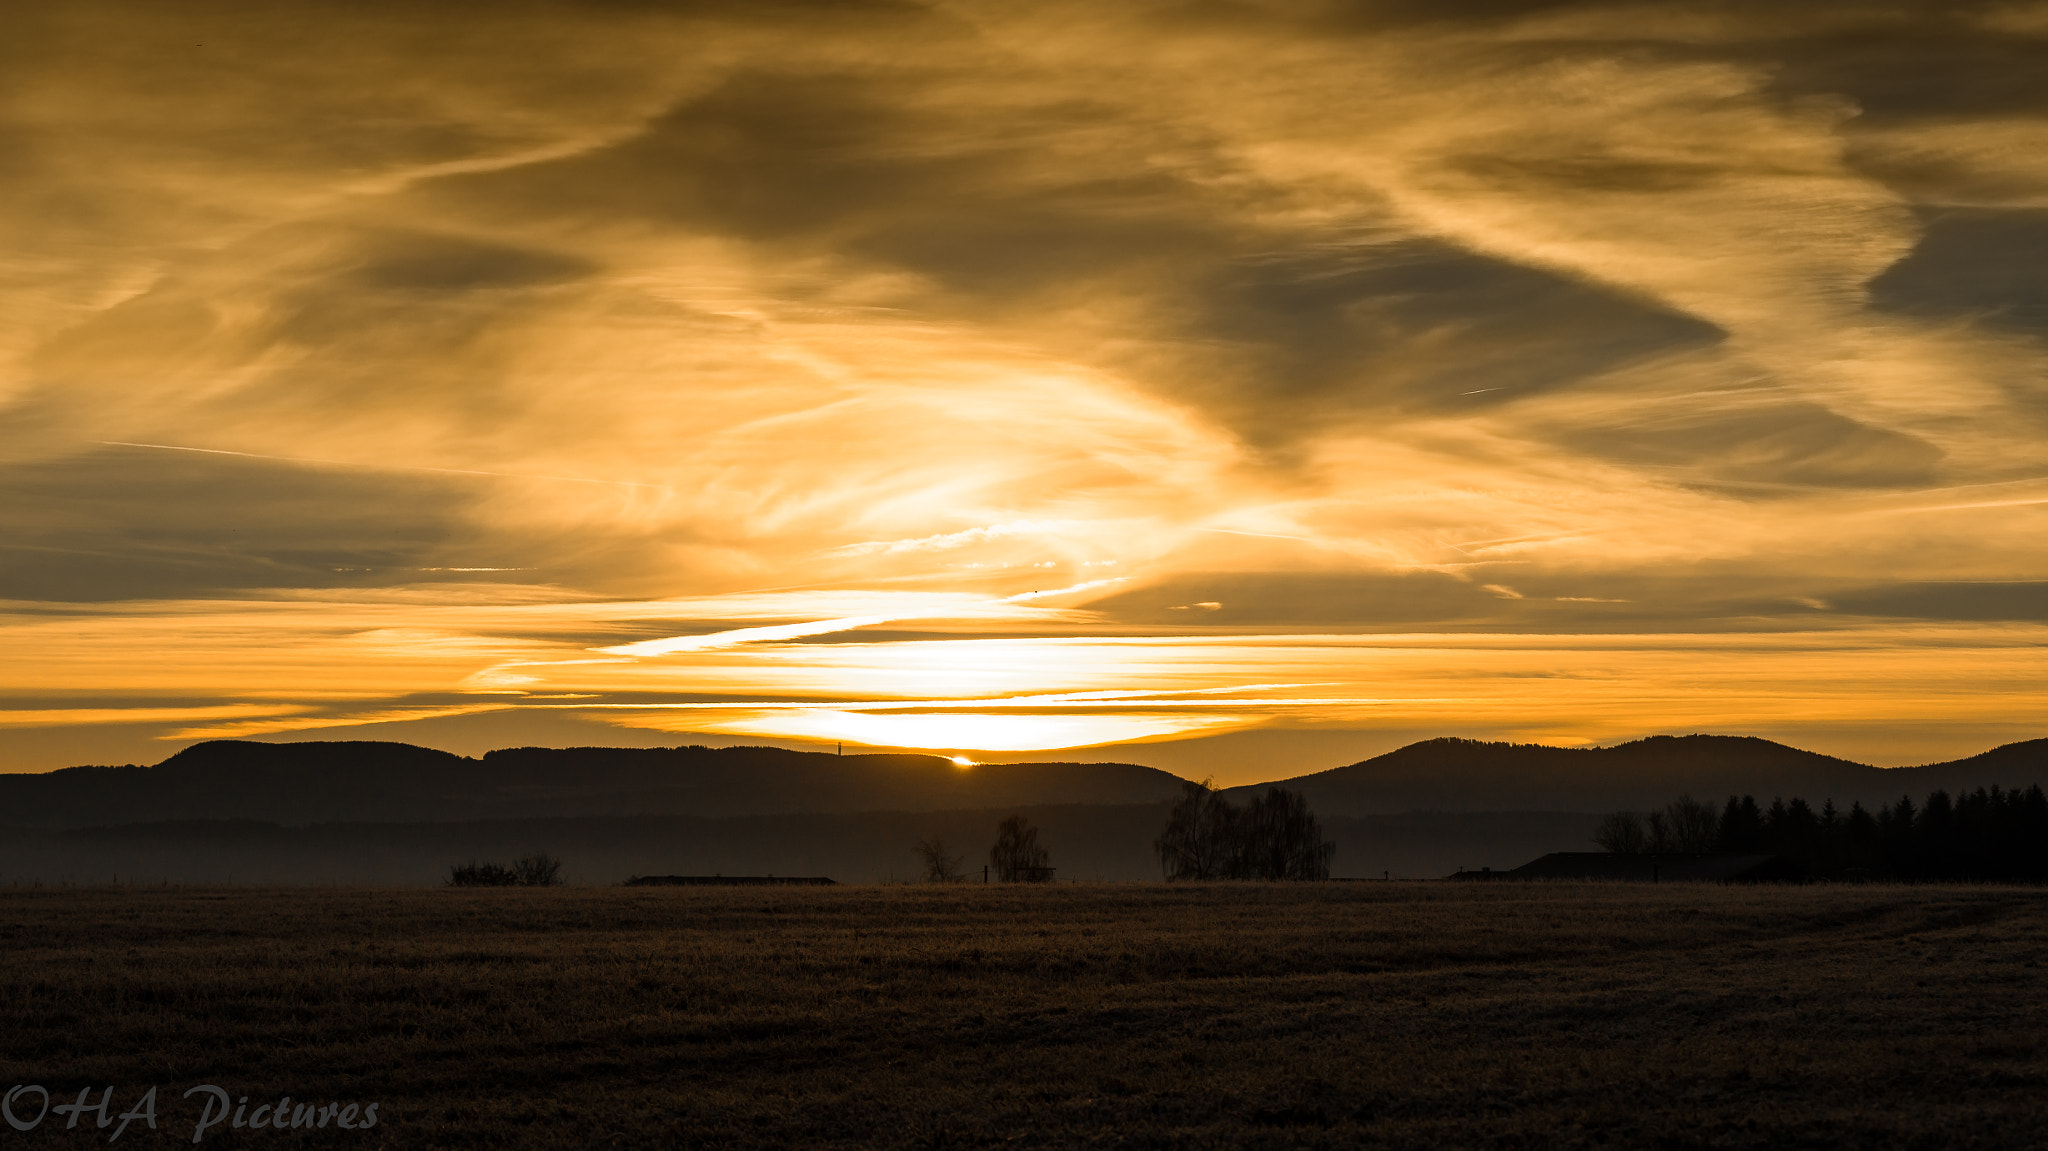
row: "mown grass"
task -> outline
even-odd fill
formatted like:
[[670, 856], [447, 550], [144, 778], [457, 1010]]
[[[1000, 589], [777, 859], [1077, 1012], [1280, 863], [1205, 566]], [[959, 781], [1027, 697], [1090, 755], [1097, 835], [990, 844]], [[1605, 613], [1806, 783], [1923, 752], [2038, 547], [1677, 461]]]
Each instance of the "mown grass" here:
[[[1392, 884], [764, 889], [593, 888], [484, 890], [160, 889], [0, 890], [0, 1086], [39, 1082], [61, 1098], [113, 1084], [117, 1111], [151, 1083], [160, 1086], [160, 1132], [131, 1128], [121, 1144], [189, 1143], [196, 1106], [178, 1094], [206, 1082], [251, 1099], [378, 1101], [381, 1124], [370, 1132], [210, 1130], [207, 1145], [834, 1147], [2020, 1146], [2036, 1142], [2048, 1113], [2048, 892], [2013, 888]], [[33, 1133], [3, 1132], [20, 1146], [102, 1142], [106, 1134], [48, 1119]]]

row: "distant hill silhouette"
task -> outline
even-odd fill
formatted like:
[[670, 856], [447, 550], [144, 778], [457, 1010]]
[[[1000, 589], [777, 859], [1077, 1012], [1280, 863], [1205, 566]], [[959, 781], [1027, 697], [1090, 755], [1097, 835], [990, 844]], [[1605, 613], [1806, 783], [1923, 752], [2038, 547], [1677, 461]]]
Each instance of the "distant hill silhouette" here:
[[[197, 744], [152, 767], [80, 767], [39, 774], [0, 775], [0, 827], [43, 830], [188, 820], [253, 820], [281, 824], [446, 822], [640, 816], [731, 817], [949, 811], [1056, 805], [1128, 805], [1172, 802], [1183, 781], [1164, 771], [1119, 762], [988, 764], [962, 770], [943, 757], [905, 754], [836, 755], [757, 747], [506, 749], [471, 758], [395, 742], [214, 742]], [[1881, 769], [1756, 738], [1694, 735], [1650, 738], [1612, 747], [1580, 749], [1449, 739], [1427, 740], [1347, 767], [1275, 781], [1304, 794], [1320, 817], [1362, 817], [1416, 812], [1599, 812], [1660, 807], [1682, 792], [1717, 803], [1732, 793], [1874, 804], [1931, 791], [2048, 783], [2048, 739], [2012, 744], [1965, 759], [1913, 768]]]
[[1682, 793], [1717, 802], [1732, 794], [1754, 794], [1767, 803], [1772, 796], [1804, 796], [1816, 804], [1831, 797], [1843, 808], [1856, 801], [1871, 805], [1911, 793], [1918, 802], [1928, 791], [2048, 783], [2048, 738], [2012, 744], [1961, 760], [1912, 768], [1883, 769], [1751, 737], [1693, 735], [1652, 737], [1606, 748], [1567, 748], [1446, 738], [1423, 741], [1352, 765], [1275, 782], [1305, 794], [1321, 815], [1366, 815], [1416, 811], [1598, 811], [1660, 807]]
[[1940, 789], [1955, 792], [1995, 783], [2008, 787], [2040, 783], [2048, 789], [2048, 739], [2035, 739], [2006, 745], [1966, 758], [1913, 768], [1894, 769], [1885, 773], [1885, 783], [1895, 783], [1889, 799], [1911, 792], [1917, 802], [1929, 791]]
[[183, 820], [257, 820], [283, 824], [460, 821], [607, 816], [685, 815], [698, 817], [942, 810], [1059, 804], [1122, 805], [1170, 801], [1182, 782], [1166, 772], [1130, 764], [988, 764], [963, 770], [946, 758], [924, 755], [832, 755], [761, 747], [506, 749], [471, 758], [396, 742], [197, 743], [154, 767], [77, 767], [40, 774], [0, 775], [0, 825], [41, 830]]

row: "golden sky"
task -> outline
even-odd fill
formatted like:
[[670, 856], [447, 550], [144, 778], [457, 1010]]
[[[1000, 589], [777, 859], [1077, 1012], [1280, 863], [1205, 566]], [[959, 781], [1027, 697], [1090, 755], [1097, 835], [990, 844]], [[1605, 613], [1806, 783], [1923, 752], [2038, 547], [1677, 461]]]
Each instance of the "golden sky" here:
[[11, 14], [0, 78], [0, 771], [157, 760], [198, 738], [399, 738], [467, 752], [520, 743], [779, 742], [1138, 761], [1239, 783], [1326, 768], [1434, 734], [1582, 743], [1695, 731], [1754, 733], [1875, 763], [1921, 763], [2048, 731], [2048, 4], [1366, 2], [896, 3], [209, 3], [73, 0]]

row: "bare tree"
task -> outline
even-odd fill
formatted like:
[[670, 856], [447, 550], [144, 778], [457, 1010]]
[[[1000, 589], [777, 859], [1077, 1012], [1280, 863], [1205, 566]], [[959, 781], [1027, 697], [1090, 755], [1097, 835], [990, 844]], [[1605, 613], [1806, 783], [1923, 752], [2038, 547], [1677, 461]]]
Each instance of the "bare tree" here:
[[1663, 815], [1669, 842], [1668, 850], [1684, 853], [1704, 853], [1712, 850], [1718, 838], [1719, 819], [1712, 805], [1695, 800], [1689, 795], [1682, 795], [1664, 809]]
[[537, 852], [516, 860], [510, 867], [495, 863], [471, 863], [451, 867], [448, 886], [555, 886], [564, 883], [560, 876], [561, 862], [549, 854]]
[[1220, 797], [1210, 780], [1184, 783], [1182, 797], [1170, 812], [1168, 824], [1154, 843], [1167, 879], [1211, 880], [1226, 877], [1232, 868], [1237, 850], [1238, 810]]
[[963, 878], [960, 868], [964, 858], [951, 853], [942, 839], [935, 836], [920, 842], [915, 849], [925, 867], [925, 882], [942, 883], [960, 882]]
[[512, 869], [517, 877], [517, 884], [524, 886], [554, 886], [563, 884], [560, 874], [562, 864], [558, 859], [544, 852], [535, 852], [514, 861]]
[[1650, 841], [1641, 816], [1630, 811], [1618, 811], [1603, 817], [1592, 837], [1593, 841], [1604, 850], [1618, 854], [1642, 854], [1648, 847]]
[[480, 863], [473, 861], [467, 864], [451, 866], [447, 885], [459, 887], [484, 886], [512, 886], [518, 883], [517, 872], [496, 862]]
[[1250, 879], [1283, 880], [1327, 880], [1335, 846], [1323, 840], [1318, 820], [1309, 809], [1305, 796], [1279, 787], [1270, 787], [1264, 795], [1253, 799], [1247, 806], [1240, 822], [1239, 877]]
[[999, 823], [997, 840], [990, 850], [989, 859], [999, 881], [1012, 882], [1035, 877], [1034, 873], [1041, 872], [1049, 866], [1049, 854], [1037, 841], [1037, 832], [1022, 815], [1012, 815]]
[[1646, 850], [1652, 854], [1663, 854], [1673, 850], [1671, 832], [1665, 811], [1650, 811], [1645, 817], [1647, 833]]
[[1275, 786], [1240, 809], [1226, 801], [1207, 783], [1186, 785], [1155, 845], [1168, 879], [1239, 879], [1306, 880], [1327, 879], [1335, 847], [1322, 838], [1319, 820], [1309, 811], [1305, 797]]

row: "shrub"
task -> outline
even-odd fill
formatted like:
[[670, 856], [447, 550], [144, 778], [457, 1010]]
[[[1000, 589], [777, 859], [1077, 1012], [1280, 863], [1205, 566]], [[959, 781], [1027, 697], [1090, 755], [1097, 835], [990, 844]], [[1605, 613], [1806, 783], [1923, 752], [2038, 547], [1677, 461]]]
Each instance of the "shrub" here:
[[462, 887], [499, 886], [516, 885], [519, 881], [516, 872], [497, 863], [477, 863], [473, 861], [468, 864], [452, 866], [447, 885]]
[[925, 881], [937, 883], [958, 882], [964, 878], [960, 870], [964, 858], [951, 853], [941, 838], [934, 837], [920, 842], [915, 849], [925, 867]]
[[516, 860], [510, 868], [496, 863], [470, 863], [451, 867], [447, 885], [461, 887], [525, 886], [555, 886], [563, 883], [560, 874], [561, 862], [547, 853], [533, 853]]
[[1632, 811], [1617, 811], [1604, 816], [1592, 837], [1593, 841], [1604, 850], [1618, 854], [1641, 854], [1648, 849], [1650, 837], [1639, 814]]
[[561, 862], [550, 854], [535, 852], [515, 861], [512, 869], [517, 878], [518, 886], [550, 886], [561, 885], [563, 881], [560, 876]]

